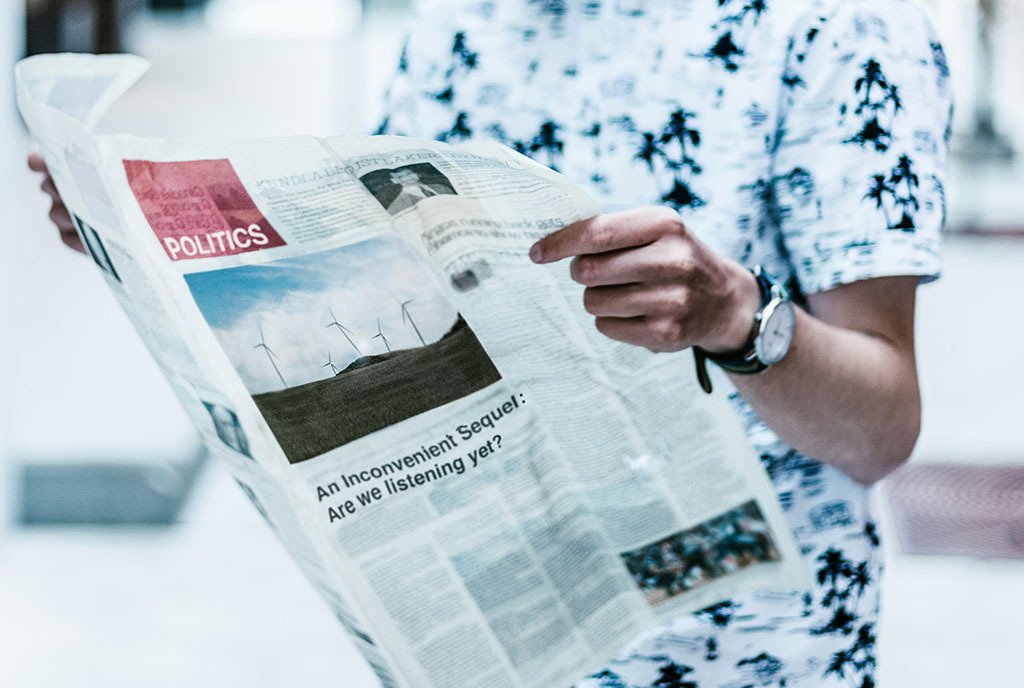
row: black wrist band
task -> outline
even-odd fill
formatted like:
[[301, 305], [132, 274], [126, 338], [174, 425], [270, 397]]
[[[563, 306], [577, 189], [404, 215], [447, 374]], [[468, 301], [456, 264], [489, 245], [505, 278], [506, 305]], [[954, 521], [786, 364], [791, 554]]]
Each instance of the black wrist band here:
[[[755, 374], [766, 370], [769, 366], [760, 360], [756, 353], [755, 343], [758, 333], [757, 319], [755, 318], [750, 335], [743, 348], [737, 351], [721, 354], [713, 354], [698, 346], [693, 347], [697, 379], [702, 389], [709, 394], [713, 391], [710, 375], [707, 370], [706, 361], [710, 360], [726, 371], [738, 374]], [[753, 270], [752, 272], [758, 285], [761, 297], [760, 310], [764, 309], [772, 300], [772, 281], [760, 270]]]

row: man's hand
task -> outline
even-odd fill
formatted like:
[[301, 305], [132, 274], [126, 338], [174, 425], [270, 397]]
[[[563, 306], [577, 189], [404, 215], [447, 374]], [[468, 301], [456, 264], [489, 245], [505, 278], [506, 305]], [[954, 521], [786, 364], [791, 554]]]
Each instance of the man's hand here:
[[77, 251], [84, 253], [84, 248], [78, 235], [70, 215], [61, 198], [38, 149], [34, 149], [29, 153], [28, 162], [29, 169], [44, 175], [40, 188], [52, 198], [52, 205], [49, 215], [50, 219], [59, 230], [61, 238], [67, 246]]
[[651, 207], [624, 212], [602, 215], [564, 227], [537, 242], [530, 250], [530, 257], [536, 263], [548, 263], [571, 257], [570, 274], [575, 281], [585, 286], [583, 305], [587, 312], [595, 316], [598, 331], [613, 339], [642, 346], [655, 351], [675, 351], [696, 345], [713, 352], [731, 352], [742, 348], [749, 338], [760, 299], [759, 289], [751, 273], [734, 261], [714, 253], [687, 230], [678, 214], [668, 207]]
[[[914, 351], [915, 276], [872, 278], [809, 296], [810, 313], [798, 307], [795, 339], [785, 359], [758, 375], [729, 375], [759, 416], [785, 441], [803, 453], [830, 463], [865, 485], [881, 479], [907, 459], [917, 439], [920, 423], [920, 405]], [[583, 306], [597, 318], [597, 328], [608, 337], [660, 351], [678, 350], [695, 344], [714, 352], [736, 351], [747, 341], [760, 300], [759, 290], [752, 275], [733, 261], [715, 254], [689, 233], [675, 212], [665, 208], [649, 208], [597, 217], [568, 226], [540, 240], [529, 252], [534, 262], [545, 263], [572, 257], [571, 276], [586, 287]]]

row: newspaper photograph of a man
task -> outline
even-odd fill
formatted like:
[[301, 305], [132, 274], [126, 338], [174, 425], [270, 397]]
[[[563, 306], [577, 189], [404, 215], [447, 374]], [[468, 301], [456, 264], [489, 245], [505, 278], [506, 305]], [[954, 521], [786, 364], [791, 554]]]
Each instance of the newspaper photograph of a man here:
[[359, 180], [391, 215], [396, 215], [414, 206], [427, 198], [445, 195], [458, 195], [450, 180], [433, 165], [429, 163], [417, 163], [390, 169], [379, 169], [362, 176]]
[[360, 438], [483, 389], [500, 380], [500, 375], [468, 324], [443, 295], [432, 273], [401, 238], [393, 235], [298, 257], [190, 274], [185, 279], [200, 310], [291, 463], [314, 458]]
[[228, 407], [211, 402], [203, 401], [204, 406], [211, 417], [218, 438], [227, 446], [241, 454], [251, 458], [248, 440], [242, 428], [236, 413]]
[[780, 561], [781, 557], [765, 520], [756, 502], [750, 501], [698, 525], [627, 552], [621, 555], [636, 584], [645, 594], [648, 604], [655, 606], [686, 592], [733, 573], [758, 564]]
[[118, 282], [122, 281], [110, 258], [109, 254], [99, 235], [93, 227], [77, 215], [73, 215], [74, 221], [78, 227], [81, 238], [88, 254], [102, 271]]

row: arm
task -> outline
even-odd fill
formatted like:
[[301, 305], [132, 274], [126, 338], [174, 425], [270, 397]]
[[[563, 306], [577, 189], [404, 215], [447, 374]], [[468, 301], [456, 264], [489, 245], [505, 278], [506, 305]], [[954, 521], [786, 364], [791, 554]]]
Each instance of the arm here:
[[914, 315], [917, 277], [884, 277], [852, 283], [809, 297], [809, 313], [797, 308], [797, 326], [793, 346], [781, 362], [758, 376], [729, 376], [760, 416], [782, 439], [808, 455], [830, 463], [857, 480], [868, 485], [884, 477], [908, 458], [919, 435], [921, 409], [914, 348]]
[[[798, 309], [796, 335], [786, 359], [763, 373], [751, 376], [731, 376], [737, 387], [765, 422], [784, 440], [803, 453], [829, 463], [862, 483], [873, 483], [906, 461], [918, 437], [920, 414], [913, 336], [915, 277], [869, 279], [810, 297], [810, 313]], [[734, 351], [745, 345], [760, 298], [753, 276], [737, 262], [713, 253], [685, 228], [677, 213], [666, 208], [647, 208], [597, 217], [565, 227], [538, 242], [529, 254], [535, 262], [547, 263], [573, 257], [570, 269], [573, 279], [585, 286], [583, 307], [594, 316], [597, 329], [610, 338], [660, 351], [676, 351], [695, 345], [717, 352]]]

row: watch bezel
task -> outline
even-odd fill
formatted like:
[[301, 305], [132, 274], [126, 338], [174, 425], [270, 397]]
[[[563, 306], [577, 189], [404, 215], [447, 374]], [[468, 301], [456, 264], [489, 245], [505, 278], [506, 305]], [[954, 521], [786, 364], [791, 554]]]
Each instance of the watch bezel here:
[[[759, 312], [758, 333], [754, 340], [754, 353], [758, 360], [766, 366], [771, 366], [780, 362], [787, 354], [791, 346], [795, 328], [795, 312], [792, 302], [783, 295], [774, 292], [772, 300]], [[790, 330], [788, 340], [785, 347], [778, 356], [769, 357], [764, 347], [765, 335], [770, 322], [778, 315], [782, 311], [787, 311], [793, 319], [793, 326]]]
[[[786, 288], [765, 271], [758, 264], [751, 271], [757, 282], [761, 295], [761, 306], [755, 314], [752, 325], [750, 338], [742, 350], [732, 353], [712, 354], [697, 346], [693, 346], [698, 381], [704, 391], [710, 393], [712, 388], [705, 361], [710, 360], [727, 372], [740, 375], [751, 375], [759, 373], [779, 362], [788, 354], [791, 348], [796, 329], [796, 312]], [[767, 329], [777, 316], [781, 309], [789, 309], [793, 319], [793, 325], [789, 333], [789, 340], [780, 355], [769, 360], [764, 349], [765, 336]]]

